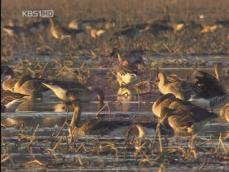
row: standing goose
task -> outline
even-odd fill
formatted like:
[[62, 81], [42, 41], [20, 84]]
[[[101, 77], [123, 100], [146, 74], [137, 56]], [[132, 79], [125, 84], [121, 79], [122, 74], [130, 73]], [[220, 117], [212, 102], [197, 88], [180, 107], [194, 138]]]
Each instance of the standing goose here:
[[48, 19], [50, 20], [50, 32], [52, 37], [57, 40], [63, 40], [69, 38], [71, 38], [71, 36], [79, 34], [84, 34], [85, 32], [84, 30], [80, 29], [75, 29], [61, 26], [61, 25], [57, 20], [56, 18], [52, 19], [53, 18]]
[[[158, 81], [159, 79], [158, 86], [159, 90], [162, 94], [166, 94], [171, 93], [177, 98], [178, 98], [182, 100], [188, 100], [194, 104], [204, 108], [208, 108], [212, 107], [216, 105], [224, 100], [226, 96], [226, 92], [225, 90], [218, 80], [213, 76], [205, 72], [201, 71], [197, 71], [193, 73], [194, 82], [190, 82], [182, 80], [177, 80], [179, 79], [172, 81], [172, 82], [168, 80], [166, 75], [164, 73], [160, 72], [158, 74]], [[220, 75], [218, 71], [219, 68], [218, 65], [215, 65], [215, 69], [216, 75], [219, 78]]]
[[169, 93], [173, 94], [176, 98], [178, 98], [182, 100], [186, 100], [190, 99], [192, 94], [194, 94], [198, 91], [195, 86], [190, 83], [186, 82], [187, 81], [177, 80], [172, 81], [174, 82], [169, 82], [169, 81], [164, 73], [160, 72], [159, 72], [157, 77], [158, 77], [159, 82], [158, 83], [158, 87], [160, 92], [165, 95], [165, 94], [169, 94]]
[[134, 72], [138, 72], [136, 71], [144, 67], [144, 63], [143, 56], [144, 51], [140, 49], [137, 49], [125, 52], [122, 52], [122, 50], [115, 48], [114, 48], [111, 54], [111, 56], [115, 57], [118, 61], [118, 65], [121, 67], [126, 68]]
[[140, 70], [144, 68], [144, 63], [142, 55], [143, 55], [143, 50], [134, 50], [127, 52], [124, 53], [119, 50], [115, 48], [110, 55], [113, 56], [117, 59], [118, 66], [116, 70], [116, 74], [117, 80], [120, 86], [127, 86], [135, 84], [139, 81], [139, 76], [138, 78], [139, 73], [139, 69]]
[[198, 130], [202, 123], [207, 121], [209, 119], [215, 118], [218, 116], [214, 113], [210, 112], [198, 106], [191, 104], [190, 102], [181, 100], [176, 98], [174, 95], [170, 94], [166, 94], [161, 97], [154, 102], [152, 109], [153, 113], [160, 119], [164, 119], [173, 130], [175, 134], [191, 134], [197, 130]]
[[58, 40], [62, 40], [68, 38], [72, 37], [69, 35], [71, 34], [66, 33], [66, 32], [61, 25], [57, 24], [56, 19], [53, 20], [52, 18], [49, 18], [50, 24], [50, 32], [52, 36], [52, 37]]

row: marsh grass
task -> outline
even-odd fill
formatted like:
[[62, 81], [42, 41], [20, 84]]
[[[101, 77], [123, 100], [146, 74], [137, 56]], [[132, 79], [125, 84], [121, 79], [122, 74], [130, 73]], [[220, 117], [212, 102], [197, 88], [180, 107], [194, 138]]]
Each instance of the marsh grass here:
[[[35, 134], [39, 127], [35, 127], [31, 132], [30, 139], [22, 139], [18, 140], [12, 139], [9, 140], [5, 137], [4, 143], [2, 140], [2, 146], [3, 150], [1, 159], [3, 167], [7, 167], [10, 163], [12, 168], [17, 168], [19, 162], [24, 162], [24, 168], [42, 168], [47, 169], [51, 167], [59, 168], [61, 164], [68, 168], [81, 168], [85, 169], [92, 168], [105, 168], [111, 165], [114, 167], [120, 166], [124, 166], [128, 164], [134, 166], [159, 168], [166, 169], [172, 164], [189, 166], [191, 164], [200, 170], [207, 169], [208, 164], [217, 164], [222, 166], [227, 160], [227, 154], [225, 142], [223, 136], [214, 139], [206, 136], [204, 138], [195, 136], [188, 138], [180, 138], [179, 142], [171, 138], [166, 139], [167, 136], [161, 135], [159, 138], [139, 137], [139, 127], [144, 131], [144, 126], [134, 125], [127, 130], [128, 134], [128, 137], [120, 137], [119, 139], [91, 138], [80, 138], [70, 143], [66, 135], [66, 131], [61, 131], [55, 138], [51, 136], [54, 142], [50, 142]], [[13, 143], [17, 141], [17, 150], [22, 150], [28, 153], [30, 158], [18, 161], [12, 154], [15, 150]], [[29, 143], [30, 149], [25, 149]], [[220, 146], [213, 147], [216, 143]], [[45, 145], [41, 144], [39, 147], [39, 143], [46, 143]], [[65, 124], [64, 130], [68, 127]], [[138, 130], [133, 130], [135, 128]]]
[[[130, 0], [126, 1], [118, 0], [114, 2], [110, 0], [97, 0], [93, 1], [87, 0], [83, 1], [75, 0], [77, 1], [64, 0], [60, 2], [56, 0], [47, 1], [41, 0], [39, 3], [29, 0], [12, 1], [2, 0], [2, 26], [7, 25], [12, 19], [15, 25], [27, 26], [29, 23], [42, 19], [34, 18], [30, 18], [22, 17], [22, 10], [31, 9], [53, 9], [61, 22], [61, 26], [66, 26], [68, 22], [72, 20], [105, 18], [106, 21], [114, 21], [115, 26], [96, 39], [92, 38], [87, 34], [83, 36], [73, 36], [69, 39], [59, 40], [55, 40], [50, 34], [48, 27], [34, 33], [23, 33], [19, 34], [14, 37], [10, 37], [2, 31], [2, 55], [4, 59], [13, 58], [16, 54], [22, 56], [25, 54], [36, 54], [36, 50], [39, 51], [39, 47], [46, 46], [50, 48], [50, 53], [55, 56], [60, 53], [66, 56], [70, 56], [78, 54], [82, 51], [84, 55], [90, 52], [94, 52], [89, 56], [99, 56], [103, 55], [108, 56], [110, 51], [115, 47], [129, 49], [138, 48], [142, 48], [151, 52], [159, 54], [164, 53], [172, 55], [193, 54], [204, 54], [202, 53], [213, 54], [228, 53], [228, 27], [219, 27], [214, 32], [202, 33], [198, 27], [194, 28], [191, 27], [191, 21], [201, 25], [211, 25], [219, 21], [229, 21], [228, 12], [229, 2], [225, 0], [221, 0], [216, 2], [212, 0], [208, 1], [204, 0], [185, 1], [179, 0], [168, 1], [150, 0], [144, 0], [140, 2], [136, 0]], [[123, 26], [127, 26], [156, 21], [164, 18], [167, 12], [173, 22], [184, 21], [186, 24], [182, 30], [174, 32], [167, 32], [154, 35], [149, 33], [145, 33], [138, 38], [132, 38], [125, 40], [120, 40], [113, 36], [113, 33], [122, 30]], [[198, 17], [203, 14], [204, 20]]]
[[[229, 0], [195, 0], [191, 1], [175, 0], [166, 1], [156, 0], [118, 0], [114, 1], [110, 0], [62, 0], [42, 0], [38, 1], [26, 0], [2, 0], [2, 26], [6, 26], [11, 19], [17, 25], [22, 26], [40, 19], [34, 18], [25, 18], [21, 17], [22, 10], [31, 9], [53, 9], [60, 20], [62, 25], [66, 26], [71, 19], [93, 19], [104, 18], [108, 21], [115, 21], [115, 26], [96, 39], [92, 38], [88, 35], [80, 36], [73, 36], [69, 39], [61, 40], [56, 40], [51, 37], [49, 27], [33, 35], [23, 33], [11, 38], [2, 31], [2, 43], [1, 62], [11, 65], [16, 73], [16, 77], [20, 77], [22, 73], [41, 78], [67, 80], [76, 80], [86, 85], [96, 82], [90, 78], [95, 75], [89, 68], [109, 67], [109, 71], [101, 78], [108, 81], [103, 85], [116, 85], [112, 74], [113, 70], [114, 60], [110, 58], [110, 54], [115, 47], [128, 49], [143, 48], [146, 52], [147, 65], [146, 69], [150, 76], [146, 81], [142, 81], [141, 85], [147, 82], [151, 83], [152, 71], [155, 66], [151, 60], [151, 54], [178, 56], [194, 54], [229, 54], [228, 27], [223, 27], [208, 33], [201, 33], [201, 29], [188, 27], [183, 30], [175, 32], [167, 32], [156, 35], [145, 33], [141, 37], [122, 40], [113, 37], [113, 33], [122, 30], [124, 26], [129, 26], [134, 24], [155, 21], [164, 17], [166, 6], [172, 21], [178, 21], [182, 20], [188, 23], [195, 21], [199, 23], [215, 23], [220, 20], [229, 21]], [[162, 172], [171, 166], [186, 166], [188, 170], [190, 165], [194, 166], [200, 171], [206, 171], [213, 166], [223, 168], [228, 160], [228, 139], [221, 135], [217, 138], [212, 138], [207, 136], [201, 137], [180, 138], [179, 141], [161, 133], [159, 121], [154, 136], [148, 137], [139, 136], [140, 131], [144, 133], [144, 127], [135, 124], [127, 130], [127, 135], [122, 135], [118, 138], [109, 138], [98, 136], [77, 138], [70, 141], [68, 137], [68, 125], [66, 120], [59, 129], [53, 128], [52, 135], [38, 135], [41, 129], [38, 125], [30, 131], [24, 126], [15, 129], [16, 134], [12, 137], [4, 135], [1, 139], [2, 153], [1, 159], [2, 169], [16, 169], [24, 168], [28, 170], [32, 168], [45, 169], [84, 169], [122, 167], [150, 167]], [[107, 102], [101, 111], [95, 112], [96, 117], [103, 110], [111, 119], [111, 108]], [[183, 60], [174, 62], [174, 64], [185, 67], [194, 65]], [[199, 16], [204, 15], [206, 21], [202, 21]], [[48, 54], [40, 55], [44, 50], [48, 50]], [[5, 126], [1, 131], [8, 130]], [[18, 154], [24, 155], [18, 158]]]

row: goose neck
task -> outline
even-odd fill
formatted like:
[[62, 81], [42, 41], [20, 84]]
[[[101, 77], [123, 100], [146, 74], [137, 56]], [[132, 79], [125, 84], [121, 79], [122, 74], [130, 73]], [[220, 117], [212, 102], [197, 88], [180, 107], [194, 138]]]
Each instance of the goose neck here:
[[75, 128], [73, 127], [80, 128], [79, 124], [81, 113], [81, 107], [79, 103], [74, 103], [73, 108], [74, 108], [72, 118], [70, 123], [70, 127]]

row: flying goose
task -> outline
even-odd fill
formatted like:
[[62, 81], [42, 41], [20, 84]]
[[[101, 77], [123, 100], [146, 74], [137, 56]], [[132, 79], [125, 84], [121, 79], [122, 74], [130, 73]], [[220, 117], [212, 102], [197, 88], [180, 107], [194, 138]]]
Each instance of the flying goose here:
[[152, 108], [153, 113], [166, 124], [167, 123], [173, 130], [175, 134], [191, 134], [196, 131], [200, 127], [202, 123], [209, 119], [216, 118], [217, 116], [216, 114], [208, 111], [198, 106], [191, 104], [190, 102], [178, 99], [172, 94], [166, 94], [156, 100], [153, 105]]

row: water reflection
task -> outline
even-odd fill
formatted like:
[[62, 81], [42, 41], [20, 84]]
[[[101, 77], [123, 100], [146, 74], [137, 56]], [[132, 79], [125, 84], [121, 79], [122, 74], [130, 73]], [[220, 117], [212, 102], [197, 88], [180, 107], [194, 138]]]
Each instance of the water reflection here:
[[128, 112], [130, 108], [130, 102], [133, 101], [137, 101], [138, 98], [136, 90], [133, 87], [132, 89], [124, 87], [120, 87], [117, 92], [117, 103], [116, 108], [123, 112]]
[[34, 127], [38, 125], [39, 123], [39, 127], [53, 127], [57, 125], [58, 126], [62, 126], [66, 120], [66, 117], [60, 116], [56, 117], [54, 116], [50, 117], [50, 116], [45, 117], [33, 116], [34, 117], [28, 116], [18, 116], [20, 117], [15, 116], [14, 117], [10, 117], [2, 118], [1, 121], [1, 126], [8, 127], [19, 127], [23, 126], [27, 128], [28, 127]]
[[56, 112], [67, 112], [68, 109], [69, 111], [69, 109], [65, 103], [58, 103], [53, 106], [53, 111]]

